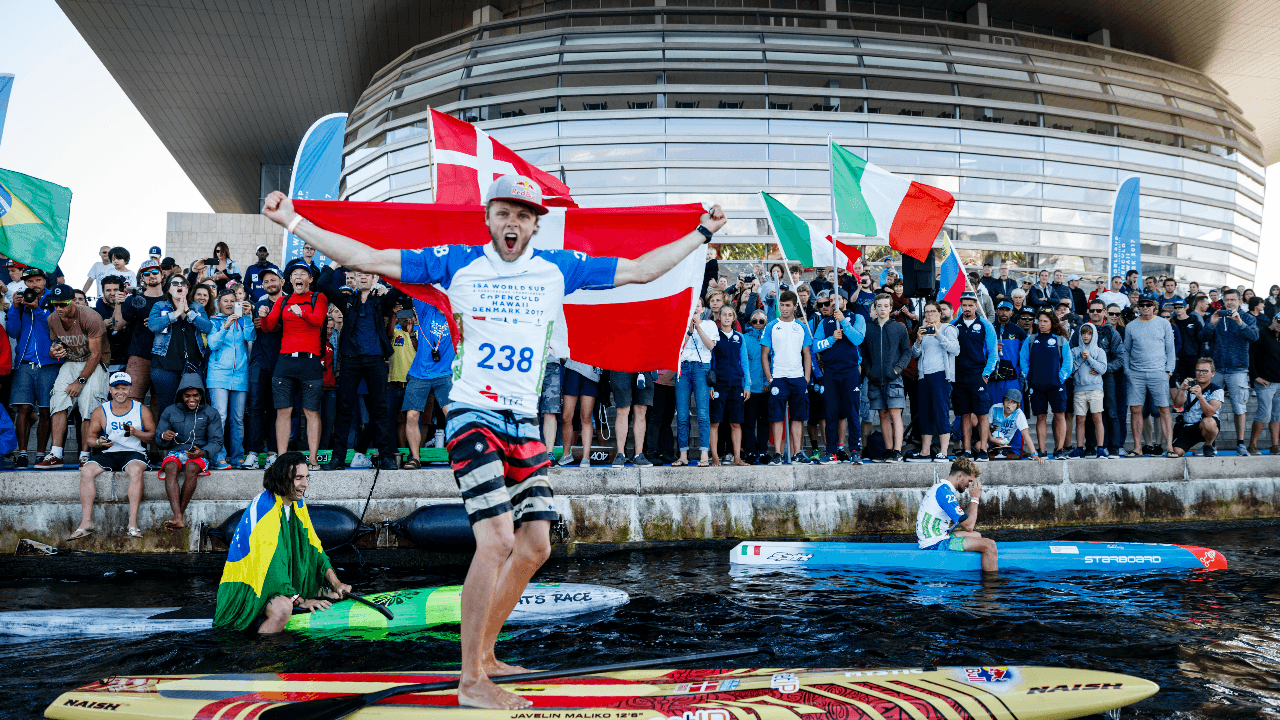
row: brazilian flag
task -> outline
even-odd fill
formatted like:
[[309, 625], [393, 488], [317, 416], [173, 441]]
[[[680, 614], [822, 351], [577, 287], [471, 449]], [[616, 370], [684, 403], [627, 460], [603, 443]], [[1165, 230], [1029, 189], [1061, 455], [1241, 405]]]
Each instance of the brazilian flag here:
[[66, 241], [72, 193], [68, 188], [13, 171], [0, 169], [0, 253], [29, 266], [52, 272], [63, 253]]

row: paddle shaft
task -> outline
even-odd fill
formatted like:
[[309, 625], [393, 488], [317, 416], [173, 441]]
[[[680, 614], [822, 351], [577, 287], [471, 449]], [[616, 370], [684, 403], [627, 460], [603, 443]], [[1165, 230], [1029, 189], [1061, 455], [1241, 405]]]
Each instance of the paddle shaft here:
[[356, 593], [348, 591], [346, 596], [375, 610], [382, 614], [389, 620], [394, 620], [394, 616], [392, 612], [382, 604], [375, 603]]

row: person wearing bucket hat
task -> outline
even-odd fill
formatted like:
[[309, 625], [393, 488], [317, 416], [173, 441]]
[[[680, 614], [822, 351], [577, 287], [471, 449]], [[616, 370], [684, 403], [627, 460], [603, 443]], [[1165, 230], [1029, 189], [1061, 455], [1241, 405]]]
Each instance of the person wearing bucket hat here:
[[[183, 516], [196, 488], [198, 476], [209, 476], [209, 463], [223, 448], [223, 421], [217, 410], [205, 402], [206, 393], [199, 373], [189, 372], [182, 375], [173, 402], [162, 412], [155, 431], [156, 443], [167, 453], [161, 462], [159, 474], [164, 481], [174, 518], [163, 522], [164, 528], [172, 532], [185, 527]], [[178, 477], [181, 472], [183, 478], [180, 486]]]
[[[51, 391], [50, 408], [52, 427], [52, 447], [45, 459], [35, 465], [35, 469], [60, 468], [63, 464], [63, 449], [61, 444], [66, 439], [68, 417], [72, 408], [78, 408], [82, 421], [77, 433], [80, 444], [85, 444], [87, 419], [106, 397], [106, 372], [102, 363], [109, 353], [105, 337], [105, 324], [99, 314], [77, 304], [73, 289], [66, 285], [56, 285], [47, 302], [53, 311], [48, 320], [48, 332], [52, 341], [49, 355], [62, 364]], [[81, 464], [88, 460], [87, 447], [82, 447], [80, 459]]]
[[86, 443], [93, 451], [89, 459], [80, 469], [80, 494], [82, 517], [80, 524], [67, 540], [76, 540], [94, 533], [93, 506], [96, 493], [95, 478], [104, 471], [125, 472], [129, 479], [127, 493], [129, 514], [126, 534], [131, 538], [143, 537], [138, 520], [138, 511], [142, 498], [144, 473], [147, 468], [146, 448], [144, 444], [153, 440], [156, 428], [150, 411], [139, 401], [130, 398], [131, 377], [125, 372], [115, 372], [109, 376], [109, 399], [94, 409], [87, 424]]
[[[487, 674], [504, 668], [493, 659], [493, 639], [519, 598], [520, 590], [549, 554], [549, 523], [557, 517], [547, 471], [550, 463], [537, 420], [540, 381], [551, 337], [545, 324], [518, 320], [559, 317], [566, 295], [580, 288], [604, 289], [655, 280], [695, 252], [728, 220], [716, 205], [686, 235], [635, 258], [594, 257], [568, 251], [534, 249], [530, 243], [546, 210], [539, 185], [527, 177], [507, 174], [491, 183], [485, 195], [484, 222], [491, 241], [484, 246], [444, 245], [418, 250], [378, 250], [305, 221], [286, 194], [274, 191], [264, 200], [263, 213], [344, 267], [408, 283], [440, 285], [455, 308], [484, 308], [484, 313], [461, 312], [461, 341], [446, 423], [450, 457], [478, 543], [465, 586], [461, 620], [462, 658], [459, 697], [464, 704], [485, 708], [520, 709], [532, 704], [492, 684]], [[524, 289], [519, 303], [494, 303], [485, 297], [490, 287], [516, 275]]]

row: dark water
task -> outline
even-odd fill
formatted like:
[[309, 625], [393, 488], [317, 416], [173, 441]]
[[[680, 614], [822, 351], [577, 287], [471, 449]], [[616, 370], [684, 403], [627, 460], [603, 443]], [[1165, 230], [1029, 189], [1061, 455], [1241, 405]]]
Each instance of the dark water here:
[[[622, 552], [594, 559], [552, 560], [538, 580], [613, 585], [629, 591], [632, 601], [612, 614], [513, 631], [499, 646], [499, 657], [535, 668], [567, 667], [756, 645], [764, 652], [737, 663], [743, 666], [896, 667], [924, 664], [1036, 664], [1112, 670], [1152, 679], [1163, 687], [1159, 694], [1124, 712], [1124, 717], [1161, 718], [1280, 717], [1280, 523], [1265, 522], [1064, 531], [1056, 535], [1076, 539], [1185, 543], [1217, 548], [1229, 558], [1230, 570], [1211, 573], [1169, 572], [1044, 578], [1010, 571], [989, 582], [973, 576], [889, 572], [729, 574], [728, 546]], [[422, 633], [409, 640], [358, 641], [342, 637], [285, 636], [261, 641], [208, 631], [123, 638], [82, 638], [0, 643], [0, 717], [36, 718], [61, 691], [110, 675], [292, 671], [373, 671], [457, 668], [458, 645]], [[213, 565], [145, 557], [132, 566], [85, 557], [43, 566], [15, 559], [0, 561], [0, 604], [6, 609], [155, 606], [213, 603], [218, 573]], [[356, 565], [353, 555], [335, 557], [341, 576], [362, 592], [460, 582], [465, 568], [405, 569]]]

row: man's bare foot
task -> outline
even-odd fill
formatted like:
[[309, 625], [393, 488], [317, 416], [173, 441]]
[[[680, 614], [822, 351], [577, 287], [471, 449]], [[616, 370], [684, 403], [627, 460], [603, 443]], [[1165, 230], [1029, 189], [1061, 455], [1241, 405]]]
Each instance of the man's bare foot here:
[[176, 531], [185, 527], [184, 522], [180, 519], [173, 519], [171, 520], [167, 520], [162, 524], [165, 529], [171, 532]]
[[494, 658], [490, 658], [482, 662], [482, 666], [486, 676], [490, 677], [494, 677], [525, 673], [530, 671], [523, 667], [519, 666], [510, 665]]
[[718, 467], [722, 466], [722, 464], [718, 458], [716, 459], [712, 459], [710, 463], [711, 466]]
[[460, 706], [494, 709], [515, 710], [530, 707], [533, 703], [529, 700], [502, 689], [487, 678], [483, 676], [472, 682], [460, 683], [458, 690], [458, 700]]
[[750, 463], [748, 463], [735, 456], [733, 464], [735, 466], [746, 466]]

